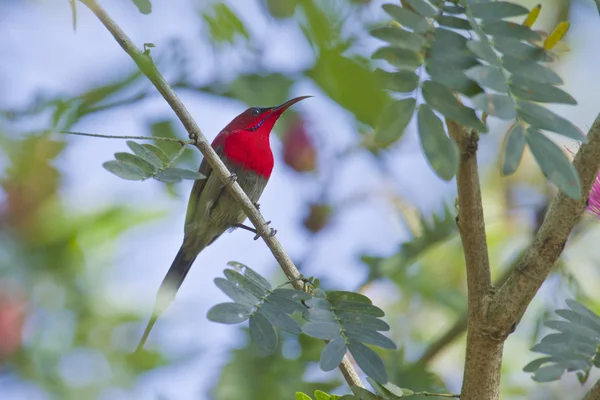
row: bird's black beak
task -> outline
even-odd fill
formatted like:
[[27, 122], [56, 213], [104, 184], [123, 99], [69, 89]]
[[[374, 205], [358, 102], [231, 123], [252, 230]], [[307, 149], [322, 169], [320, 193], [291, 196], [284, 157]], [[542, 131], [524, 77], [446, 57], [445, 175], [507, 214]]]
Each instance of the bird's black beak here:
[[300, 101], [314, 96], [301, 96], [289, 100], [278, 106], [272, 108], [271, 113], [270, 111], [271, 114], [278, 111], [281, 113], [291, 106], [292, 105]]

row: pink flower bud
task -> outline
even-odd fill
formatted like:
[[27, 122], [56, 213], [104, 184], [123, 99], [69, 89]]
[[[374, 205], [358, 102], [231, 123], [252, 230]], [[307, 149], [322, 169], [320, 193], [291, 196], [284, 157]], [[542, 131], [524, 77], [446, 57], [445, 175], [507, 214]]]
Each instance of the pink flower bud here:
[[283, 137], [283, 154], [284, 162], [293, 169], [298, 172], [310, 172], [316, 170], [317, 153], [311, 139], [306, 130], [306, 127], [303, 120], [297, 118], [292, 121]]

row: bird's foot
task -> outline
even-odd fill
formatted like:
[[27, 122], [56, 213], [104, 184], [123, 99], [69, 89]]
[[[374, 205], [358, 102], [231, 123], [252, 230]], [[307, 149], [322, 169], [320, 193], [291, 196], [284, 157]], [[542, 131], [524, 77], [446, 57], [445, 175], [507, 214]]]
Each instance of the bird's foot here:
[[237, 181], [237, 175], [234, 173], [230, 173], [232, 174], [228, 177], [228, 181], [227, 184], [231, 186], [232, 185]]
[[[270, 228], [270, 231], [268, 235], [270, 237], [274, 237], [277, 232], [277, 230], [273, 228]], [[254, 238], [254, 240], [258, 240], [261, 236], [261, 234], [257, 232]], [[272, 221], [267, 221], [266, 223], [268, 226], [271, 222]]]
[[254, 203], [254, 207], [255, 206], [257, 210], [260, 210], [260, 205], [257, 201], [257, 203]]

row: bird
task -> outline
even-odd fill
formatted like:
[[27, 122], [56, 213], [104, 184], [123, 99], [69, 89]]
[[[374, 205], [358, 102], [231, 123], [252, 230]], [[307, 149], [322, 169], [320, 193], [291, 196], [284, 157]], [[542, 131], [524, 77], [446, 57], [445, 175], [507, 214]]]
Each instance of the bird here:
[[[259, 238], [256, 229], [243, 225], [246, 215], [237, 202], [204, 158], [198, 170], [205, 178], [195, 181], [189, 197], [185, 220], [183, 242], [158, 290], [154, 310], [136, 350], [141, 351], [157, 319], [173, 300], [200, 252], [219, 238], [225, 231], [240, 228], [256, 233], [255, 239]], [[311, 96], [299, 96], [273, 107], [250, 107], [236, 117], [216, 136], [211, 145], [232, 174], [232, 179], [236, 180], [252, 202], [258, 207], [258, 201], [268, 182], [274, 166], [274, 159], [270, 144], [270, 134], [276, 122], [287, 109], [294, 104]], [[276, 232], [272, 228], [271, 235]]]

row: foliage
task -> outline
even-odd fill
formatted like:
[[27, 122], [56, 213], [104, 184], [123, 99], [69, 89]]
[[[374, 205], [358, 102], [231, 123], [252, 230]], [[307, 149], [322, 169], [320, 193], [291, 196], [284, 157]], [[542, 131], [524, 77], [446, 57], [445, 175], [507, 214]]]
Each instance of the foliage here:
[[[554, 62], [558, 56], [551, 51], [568, 29], [568, 23], [562, 23], [543, 40], [539, 32], [530, 29], [540, 11], [538, 7], [530, 12], [519, 4], [501, 1], [461, 2], [450, 6], [443, 1], [412, 0], [399, 5], [386, 3], [382, 8], [394, 20], [387, 25], [372, 30], [370, 34], [388, 44], [372, 53], [373, 59], [385, 61], [397, 69], [394, 73], [378, 70], [386, 89], [400, 93], [405, 97], [390, 104], [382, 114], [375, 135], [376, 143], [386, 147], [399, 140], [417, 108], [417, 125], [423, 150], [431, 166], [441, 179], [450, 180], [455, 175], [458, 164], [458, 151], [454, 142], [447, 136], [442, 123], [436, 112], [479, 133], [488, 132], [487, 117], [492, 116], [502, 120], [515, 120], [507, 135], [507, 144], [504, 150], [503, 174], [511, 174], [516, 170], [527, 143], [545, 176], [569, 196], [576, 199], [580, 196], [579, 177], [563, 152], [540, 131], [551, 131], [578, 141], [585, 141], [585, 136], [573, 124], [537, 103], [577, 104], [572, 97], [557, 86], [563, 83], [562, 79], [542, 63]], [[523, 25], [504, 19], [526, 15]], [[424, 68], [429, 77], [423, 80], [413, 71]], [[416, 99], [417, 89], [425, 102], [417, 106]]]
[[[390, 339], [378, 332], [390, 330], [390, 326], [379, 318], [385, 315], [383, 311], [377, 307], [365, 296], [358, 293], [337, 291], [326, 293], [318, 288], [306, 292], [288, 288], [278, 287], [273, 289], [268, 281], [249, 267], [239, 263], [229, 263], [235, 268], [223, 270], [227, 279], [215, 278], [215, 284], [235, 302], [217, 304], [208, 311], [208, 318], [212, 321], [227, 324], [234, 324], [249, 320], [250, 337], [265, 354], [271, 354], [278, 346], [278, 337], [275, 327], [297, 335], [303, 333], [312, 337], [328, 341], [321, 354], [319, 367], [324, 371], [329, 371], [338, 367], [347, 350], [351, 353], [354, 359], [364, 372], [378, 382], [385, 383], [389, 381], [380, 356], [364, 344], [369, 344], [394, 350], [396, 346]], [[290, 316], [296, 312], [300, 313], [306, 322], [301, 326]]]
[[584, 383], [587, 379], [593, 366], [600, 367], [600, 317], [582, 304], [574, 300], [566, 300], [569, 309], [559, 309], [554, 312], [565, 320], [552, 320], [543, 322], [545, 326], [559, 332], [547, 335], [530, 350], [547, 355], [531, 362], [523, 368], [524, 371], [533, 373], [532, 379], [539, 382], [550, 382], [560, 379], [565, 371], [569, 372], [578, 371], [577, 376], [580, 382]]
[[167, 183], [177, 183], [184, 179], [198, 180], [199, 179], [205, 179], [204, 175], [190, 169], [170, 167], [185, 148], [172, 159], [159, 147], [149, 144], [139, 144], [133, 141], [128, 140], [127, 144], [134, 154], [123, 152], [114, 153], [116, 159], [103, 163], [103, 167], [110, 172], [119, 177], [126, 180], [143, 180], [151, 178]]
[[[444, 128], [442, 116], [485, 129], [490, 116], [514, 122], [506, 134], [501, 159], [503, 176], [516, 173], [528, 145], [544, 174], [562, 190], [573, 195], [577, 178], [563, 152], [539, 131], [546, 130], [581, 140], [579, 129], [539, 104], [575, 104], [574, 98], [560, 88], [562, 81], [549, 67], [558, 57], [554, 46], [569, 26], [562, 22], [552, 34], [531, 30], [541, 7], [529, 11], [506, 2], [452, 2], [404, 0], [382, 8], [394, 21], [371, 29], [372, 37], [389, 43], [371, 59], [363, 27], [372, 27], [373, 9], [367, 1], [260, 0], [258, 24], [245, 13], [245, 2], [209, 2], [196, 13], [203, 31], [202, 40], [162, 42], [152, 37], [154, 62], [182, 96], [207, 96], [219, 102], [237, 101], [251, 105], [275, 105], [309, 86], [334, 109], [341, 110], [355, 136], [350, 144], [359, 151], [339, 159], [330, 154], [344, 126], [335, 112], [328, 114], [324, 131], [311, 127], [318, 113], [297, 114], [316, 138], [314, 171], [301, 177], [286, 172], [307, 190], [307, 199], [329, 230], [311, 238], [315, 246], [330, 233], [340, 234], [327, 217], [335, 209], [336, 220], [344, 220], [347, 210], [337, 206], [335, 195], [343, 191], [336, 178], [346, 173], [344, 160], [375, 159], [388, 179], [396, 144], [416, 112], [415, 121], [423, 152], [434, 171], [444, 180], [453, 179], [458, 161], [458, 150]], [[18, 352], [0, 359], [2, 378], [16, 376], [59, 398], [99, 397], [107, 387], [127, 388], [146, 372], [178, 362], [161, 351], [147, 350], [136, 358], [130, 356], [127, 341], [139, 324], [139, 316], [131, 310], [115, 309], [102, 292], [114, 250], [126, 232], [165, 214], [116, 204], [98, 209], [88, 203], [84, 214], [63, 203], [64, 176], [73, 168], [62, 155], [75, 148], [72, 142], [48, 134], [109, 115], [116, 110], [150, 102], [156, 91], [138, 71], [108, 66], [105, 75], [95, 76], [90, 88], [61, 92], [42, 89], [25, 105], [15, 102], [0, 111], [0, 240], [0, 279], [16, 279], [29, 296], [28, 332]], [[343, 383], [339, 373], [314, 375], [317, 366], [330, 370], [347, 349], [369, 374], [410, 386], [416, 393], [370, 379], [370, 390], [357, 390], [363, 398], [396, 398], [388, 393], [419, 398], [446, 390], [439, 376], [414, 360], [465, 304], [463, 259], [457, 242], [453, 207], [447, 206], [442, 213], [417, 213], [417, 227], [389, 256], [367, 251], [364, 285], [354, 290], [366, 293], [387, 312], [386, 321], [402, 349], [390, 352], [365, 345], [396, 346], [381, 332], [383, 311], [357, 293], [314, 290], [309, 294], [284, 287], [274, 288], [244, 267], [214, 281], [234, 302], [214, 308], [210, 316], [228, 323], [246, 318], [253, 322], [239, 333], [248, 342], [231, 351], [212, 391], [215, 399], [282, 399], [301, 391], [325, 399]], [[129, 144], [132, 153], [118, 153], [109, 165], [124, 177], [170, 181], [201, 178], [193, 171], [167, 170], [177, 161], [194, 170], [198, 164], [198, 152], [183, 152], [182, 144], [156, 140], [152, 144]], [[485, 190], [495, 203], [502, 203], [488, 237], [493, 265], [501, 265], [515, 238], [512, 203], [503, 204], [523, 182], [520, 176], [499, 182], [500, 190]], [[290, 44], [309, 48], [309, 59], [284, 68], [266, 61], [273, 55], [266, 51], [273, 30], [262, 30], [262, 21], [300, 33]], [[84, 359], [105, 359], [115, 373], [103, 381], [101, 375], [89, 385], [75, 386], [56, 368], [84, 354]], [[544, 342], [550, 359], [535, 370], [535, 379], [560, 375], [576, 365], [584, 378], [595, 361], [588, 345], [583, 362]], [[183, 140], [186, 135], [170, 115], [134, 113], [150, 139], [154, 136]], [[587, 330], [567, 318], [568, 329], [558, 324], [560, 341]], [[351, 304], [375, 315], [341, 308], [336, 296], [354, 296]], [[502, 398], [511, 390], [532, 398], [527, 386], [505, 384]], [[347, 267], [330, 252], [322, 270]], [[140, 11], [151, 12], [149, 0], [131, 0]], [[311, 189], [322, 183], [322, 198], [316, 203]], [[305, 330], [318, 337], [332, 338], [328, 345], [307, 335]], [[309, 236], [324, 224], [307, 224]], [[286, 120], [280, 122], [277, 134], [285, 133]], [[70, 1], [75, 25], [77, 1]], [[320, 178], [332, 174], [334, 186]], [[34, 126], [32, 132], [21, 132], [21, 126]], [[198, 52], [206, 44], [213, 54]], [[356, 317], [371, 329], [356, 326]], [[173, 191], [173, 182], [160, 187]], [[361, 244], [353, 252], [366, 253]], [[191, 56], [201, 53], [201, 64]], [[209, 116], [198, 113], [199, 123]], [[378, 297], [381, 283], [385, 298]]]

